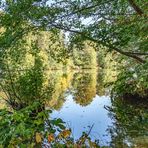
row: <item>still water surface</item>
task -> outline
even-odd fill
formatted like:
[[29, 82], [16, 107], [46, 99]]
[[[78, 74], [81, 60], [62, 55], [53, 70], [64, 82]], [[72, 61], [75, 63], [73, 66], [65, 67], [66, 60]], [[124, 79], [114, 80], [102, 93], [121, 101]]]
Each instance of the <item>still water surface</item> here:
[[[144, 121], [138, 121], [139, 115], [133, 111], [135, 118], [131, 119], [134, 115], [129, 116], [126, 112], [129, 107], [124, 106], [120, 103], [116, 104], [112, 102], [108, 93], [104, 88], [103, 85], [106, 78], [102, 77], [95, 69], [90, 71], [84, 71], [65, 73], [57, 72], [50, 75], [50, 79], [54, 88], [51, 100], [47, 103], [47, 107], [52, 107], [53, 111], [50, 117], [53, 118], [61, 118], [66, 123], [67, 127], [71, 128], [73, 136], [75, 140], [79, 138], [83, 132], [88, 132], [93, 125], [93, 127], [89, 135], [92, 140], [99, 140], [99, 144], [103, 146], [108, 145], [118, 147], [126, 147], [139, 146], [148, 147], [147, 128], [148, 130], [147, 121], [147, 117], [144, 117]], [[112, 113], [106, 109], [105, 110], [106, 106], [115, 108], [115, 112]], [[119, 115], [119, 120], [115, 119], [114, 115], [118, 117]], [[140, 112], [146, 112], [146, 108]], [[126, 111], [121, 111], [123, 106], [123, 109]], [[137, 108], [134, 107], [134, 110], [137, 110]], [[124, 123], [122, 126], [122, 122]]]
[[[108, 90], [104, 88], [104, 84], [113, 79], [105, 72], [101, 72], [95, 68], [94, 70], [72, 71], [67, 72], [59, 71], [46, 71], [47, 76], [44, 85], [39, 85], [39, 89], [33, 93], [32, 85], [27, 85], [30, 87], [25, 87], [21, 89], [18, 89], [22, 95], [22, 98], [29, 100], [34, 101], [33, 99], [28, 99], [28, 93], [25, 93], [24, 94], [24, 89], [27, 88], [26, 92], [33, 95], [30, 98], [34, 97], [34, 95], [42, 93], [46, 92], [46, 86], [47, 88], [47, 94], [45, 93], [45, 109], [52, 109], [52, 113], [49, 114], [49, 119], [60, 118], [65, 122], [66, 126], [72, 130], [72, 135], [75, 140], [79, 139], [83, 132], [89, 133], [90, 132], [89, 136], [92, 141], [98, 140], [97, 141], [99, 145], [114, 148], [148, 148], [148, 99], [140, 100], [128, 97], [123, 99], [121, 98], [111, 98]], [[26, 80], [26, 75], [24, 76], [25, 80]], [[43, 86], [43, 90], [41, 89]], [[36, 78], [35, 83], [36, 85]]]
[[92, 126], [93, 124], [93, 127], [91, 131], [90, 136], [93, 139], [91, 140], [100, 139], [102, 144], [106, 143], [110, 141], [110, 137], [111, 136], [107, 135], [107, 131], [106, 131], [108, 126], [111, 125], [112, 121], [111, 120], [108, 116], [108, 113], [106, 109], [105, 111], [104, 105], [110, 105], [110, 98], [105, 96], [99, 97], [97, 94], [93, 99], [93, 100], [90, 104], [86, 106], [82, 106], [76, 103], [74, 100], [72, 95], [68, 95], [70, 96], [66, 97], [66, 100], [62, 107], [59, 111], [54, 111], [52, 114], [52, 118], [60, 118], [68, 124], [66, 125], [72, 129], [72, 133], [75, 139], [81, 138], [80, 137], [84, 131], [89, 131], [91, 125]]

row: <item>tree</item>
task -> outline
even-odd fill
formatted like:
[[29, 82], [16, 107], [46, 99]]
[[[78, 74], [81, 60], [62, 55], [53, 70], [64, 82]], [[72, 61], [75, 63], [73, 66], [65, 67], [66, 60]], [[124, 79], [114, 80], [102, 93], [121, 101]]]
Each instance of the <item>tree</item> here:
[[73, 51], [72, 55], [74, 64], [80, 68], [89, 69], [96, 68], [97, 64], [96, 55], [97, 57], [96, 53], [95, 48], [94, 49], [92, 45], [91, 47], [91, 43], [90, 43], [87, 41], [83, 43], [84, 45], [80, 48], [76, 46], [75, 46], [71, 49], [73, 50], [72, 53]]
[[96, 68], [95, 70], [91, 70], [91, 73], [89, 70], [89, 73], [85, 72], [85, 71], [80, 74], [81, 73], [75, 73], [74, 75], [73, 84], [72, 84], [74, 91], [73, 91], [74, 93], [73, 94], [75, 102], [81, 105], [82, 106], [86, 106], [90, 104], [94, 98], [96, 94], [96, 77], [97, 73]]
[[[146, 34], [147, 34], [146, 27], [147, 29], [146, 22], [146, 9], [145, 5], [146, 1], [141, 2], [135, 1], [117, 0], [113, 1], [103, 0], [99, 0], [78, 1], [62, 1], [58, 4], [54, 4], [58, 7], [58, 6], [62, 8], [63, 6], [67, 8], [68, 13], [59, 17], [60, 21], [59, 21], [53, 25], [58, 28], [62, 28], [65, 30], [78, 34], [76, 41], [79, 41], [88, 39], [95, 42], [107, 47], [108, 50], [115, 51], [123, 55], [134, 58], [140, 62], [144, 63], [144, 60], [146, 60], [148, 53], [146, 49], [147, 45], [147, 41]], [[67, 20], [66, 26], [62, 19], [62, 18]], [[143, 11], [139, 10], [143, 9]]]
[[[7, 1], [3, 6], [3, 8], [6, 13], [2, 18], [1, 23], [9, 28], [6, 33], [11, 33], [11, 35], [14, 30], [16, 32], [10, 37], [19, 38], [26, 32], [30, 29], [36, 30], [37, 29], [54, 30], [54, 28], [63, 29], [63, 30], [72, 32], [77, 34], [81, 40], [88, 39], [95, 42], [107, 47], [109, 50], [113, 50], [122, 54], [133, 58], [143, 63], [148, 54], [146, 49], [147, 45], [147, 40], [146, 36], [147, 32], [146, 17], [146, 5], [145, 7], [146, 0], [142, 2], [138, 2], [137, 0], [117, 0], [113, 1], [103, 0], [94, 0], [82, 1], [84, 0], [76, 1], [78, 0], [69, 1], [65, 0], [55, 1], [48, 3], [48, 1], [27, 0], [23, 1], [23, 0], [19, 1]], [[27, 27], [23, 27], [25, 22], [31, 22]], [[9, 26], [13, 23], [12, 27]]]
[[[80, 44], [87, 40], [90, 40], [96, 43], [96, 46], [100, 45], [105, 46], [108, 52], [116, 52], [120, 54], [120, 61], [123, 57], [125, 60], [125, 64], [132, 65], [136, 64], [137, 68], [141, 63], [143, 66], [143, 70], [147, 65], [147, 60], [148, 54], [147, 49], [148, 45], [147, 38], [147, 13], [146, 0], [141, 1], [135, 0], [116, 0], [112, 1], [106, 0], [86, 0], [88, 1], [80, 0], [69, 0], [71, 1], [63, 0], [57, 0], [49, 2], [46, 0], [7, 0], [1, 3], [1, 9], [2, 9], [0, 25], [4, 27], [5, 29], [0, 38], [0, 55], [1, 62], [6, 53], [7, 50], [13, 48], [14, 45], [19, 46], [24, 44], [22, 38], [30, 32], [36, 32], [41, 30], [54, 32], [52, 33], [56, 34], [61, 30], [70, 32], [69, 38], [69, 42], [76, 44]], [[139, 62], [138, 64], [129, 59], [129, 56]]]

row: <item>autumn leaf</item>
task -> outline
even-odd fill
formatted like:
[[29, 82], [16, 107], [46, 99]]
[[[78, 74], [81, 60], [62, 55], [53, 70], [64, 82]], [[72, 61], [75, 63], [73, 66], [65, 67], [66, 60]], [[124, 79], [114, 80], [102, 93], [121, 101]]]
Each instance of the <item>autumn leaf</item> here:
[[36, 140], [37, 143], [41, 143], [42, 141], [42, 135], [40, 133], [36, 133], [36, 138], [35, 136]]
[[55, 140], [54, 135], [53, 134], [49, 134], [48, 137], [48, 141], [49, 143]]
[[70, 130], [66, 130], [62, 131], [59, 135], [58, 134], [59, 138], [66, 138], [70, 136], [71, 132]]

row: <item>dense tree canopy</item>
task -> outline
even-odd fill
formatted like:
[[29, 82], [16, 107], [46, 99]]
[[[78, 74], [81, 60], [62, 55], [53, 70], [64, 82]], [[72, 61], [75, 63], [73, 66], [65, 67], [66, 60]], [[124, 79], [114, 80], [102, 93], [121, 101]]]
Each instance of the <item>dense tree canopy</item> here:
[[[68, 1], [66, 0], [50, 1], [46, 0], [42, 1], [43, 0], [21, 0], [17, 1], [7, 0], [6, 2], [2, 2], [1, 7], [3, 9], [4, 13], [1, 14], [1, 25], [6, 26], [6, 31], [4, 35], [11, 35], [9, 38], [9, 44], [12, 44], [18, 38], [22, 36], [31, 29], [32, 30], [40, 29], [49, 30], [54, 30], [57, 28], [77, 34], [77, 38], [75, 38], [76, 41], [88, 39], [107, 47], [110, 50], [114, 50], [122, 54], [136, 59], [141, 62], [145, 61], [148, 54], [147, 51], [147, 36], [146, 38], [147, 30], [147, 13], [146, 0], [141, 1], [133, 0], [116, 0], [112, 1], [104, 0], [85, 0], [87, 1], [79, 0], [81, 1], [73, 0]], [[73, 34], [71, 38], [73, 39]]]
[[[123, 102], [114, 100], [114, 98], [135, 98], [138, 100], [147, 102], [148, 94], [148, 19], [147, 0], [0, 0], [0, 84], [0, 92], [5, 94], [3, 98], [12, 108], [0, 111], [0, 132], [2, 136], [0, 138], [0, 146], [9, 147], [15, 146], [22, 147], [27, 146], [31, 147], [42, 146], [42, 142], [47, 138], [52, 147], [66, 144], [66, 146], [70, 144], [74, 145], [74, 140], [69, 137], [70, 130], [62, 131], [64, 125], [61, 119], [48, 120], [50, 111], [45, 110], [46, 104], [59, 109], [64, 101], [64, 97], [63, 92], [68, 91], [69, 85], [74, 85], [73, 93], [75, 101], [81, 105], [86, 106], [92, 101], [96, 94], [104, 94], [104, 83], [108, 82], [105, 86], [111, 86], [112, 94], [112, 101], [114, 106], [110, 111], [114, 112], [113, 117], [118, 118], [116, 124], [120, 123], [127, 129], [131, 128], [125, 124], [130, 122], [131, 116], [126, 116], [127, 123], [121, 110]], [[55, 78], [55, 74], [45, 70], [58, 69], [66, 70], [71, 69], [79, 70], [84, 68], [88, 68], [95, 69], [95, 77], [90, 74], [80, 75], [75, 74], [76, 80], [70, 83], [71, 78], [62, 73], [62, 77]], [[146, 117], [145, 110], [136, 110], [135, 114], [139, 112], [141, 114], [133, 118], [133, 126], [139, 126], [136, 122], [141, 123]], [[91, 139], [85, 133], [76, 144], [81, 147], [86, 142], [88, 147], [88, 141], [92, 146]], [[57, 130], [62, 135], [64, 131], [68, 135], [61, 144], [60, 136], [55, 137]], [[113, 141], [117, 139], [123, 130], [112, 137]], [[103, 83], [101, 85], [96, 84], [96, 81]], [[148, 128], [144, 123], [144, 129]], [[127, 110], [128, 115], [133, 109], [132, 107], [129, 113]], [[97, 74], [98, 68], [101, 72]], [[51, 79], [49, 79], [49, 75], [52, 75]], [[125, 114], [127, 108], [123, 110]], [[59, 102], [60, 106], [55, 102]], [[50, 141], [54, 141], [52, 145]], [[101, 89], [96, 89], [96, 86]], [[120, 119], [120, 114], [123, 118]], [[122, 120], [119, 123], [118, 119]], [[109, 131], [114, 131], [114, 128]], [[113, 75], [111, 79], [109, 77]], [[144, 119], [141, 118], [143, 115]]]

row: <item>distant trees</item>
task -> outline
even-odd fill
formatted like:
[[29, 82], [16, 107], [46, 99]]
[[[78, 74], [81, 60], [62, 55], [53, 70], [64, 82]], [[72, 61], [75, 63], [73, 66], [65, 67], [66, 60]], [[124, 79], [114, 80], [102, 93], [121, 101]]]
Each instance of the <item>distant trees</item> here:
[[[77, 35], [75, 42], [86, 40], [90, 40], [98, 44], [105, 46], [109, 50], [117, 52], [122, 55], [130, 57], [142, 63], [145, 61], [148, 54], [146, 49], [147, 45], [147, 40], [146, 36], [147, 32], [146, 19], [147, 15], [146, 0], [142, 1], [132, 0], [120, 0], [110, 1], [106, 0], [80, 1], [75, 0], [73, 1], [62, 0], [49, 2], [45, 1], [28, 0], [22, 1], [23, 0], [17, 1], [5, 1], [1, 3], [1, 9], [7, 14], [1, 14], [1, 24], [6, 27], [7, 37], [5, 38], [9, 38], [9, 46], [16, 42], [15, 41], [19, 39], [30, 30], [46, 30], [56, 32], [55, 28], [71, 32], [72, 35]], [[24, 24], [29, 23], [28, 26]]]
[[96, 69], [94, 70], [88, 71], [90, 72], [85, 71], [80, 74], [81, 73], [75, 73], [74, 76], [73, 82], [72, 84], [74, 91], [73, 95], [74, 97], [75, 102], [81, 105], [82, 106], [86, 106], [91, 103], [96, 94], [96, 88], [97, 82], [96, 77], [97, 73]]
[[[104, 0], [90, 0], [86, 1], [80, 0], [81, 1], [73, 0], [72, 1], [62, 0], [49, 2], [40, 0], [17, 0], [13, 1], [9, 0], [10, 1], [2, 1], [0, 5], [2, 13], [0, 13], [1, 20], [0, 21], [0, 26], [5, 28], [0, 37], [0, 61], [5, 65], [4, 59], [9, 55], [11, 57], [16, 61], [26, 60], [24, 55], [26, 53], [24, 37], [27, 37], [30, 32], [34, 34], [40, 34], [39, 32], [46, 31], [54, 34], [54, 38], [49, 38], [52, 40], [50, 47], [46, 56], [51, 55], [49, 59], [54, 66], [57, 64], [61, 61], [65, 64], [73, 66], [73, 64], [83, 67], [87, 64], [86, 68], [91, 67], [95, 67], [95, 52], [89, 48], [83, 49], [81, 51], [76, 48], [73, 53], [74, 59], [73, 63], [69, 57], [71, 54], [68, 48], [63, 48], [63, 40], [59, 43], [59, 35], [60, 31], [69, 32], [69, 39], [70, 45], [78, 45], [85, 44], [88, 40], [99, 46], [105, 47], [105, 51], [114, 53], [119, 57], [114, 59], [117, 63], [122, 63], [122, 67], [120, 64], [118, 68], [123, 70], [117, 79], [122, 80], [122, 85], [130, 83], [126, 81], [137, 83], [135, 90], [140, 91], [139, 88], [142, 88], [143, 92], [148, 89], [147, 82], [147, 75], [145, 73], [148, 61], [148, 53], [147, 49], [148, 45], [147, 38], [147, 13], [146, 0], [141, 1], [135, 0], [116, 0], [112, 1]], [[137, 75], [139, 79], [134, 80], [131, 74], [129, 74], [129, 69], [133, 69], [132, 74]], [[34, 43], [30, 46], [37, 52], [36, 43]], [[51, 45], [56, 40], [58, 48], [57, 47], [53, 49], [53, 45]], [[42, 38], [38, 37], [39, 41], [38, 44], [42, 45]], [[59, 62], [56, 62], [52, 59], [55, 59]], [[132, 91], [124, 90], [126, 91], [130, 92]]]
[[73, 50], [73, 55], [72, 53], [74, 65], [79, 67], [80, 68], [87, 68], [85, 69], [89, 68], [87, 69], [91, 68], [89, 69], [94, 68], [96, 68], [97, 64], [97, 60], [95, 48], [93, 48], [90, 44], [89, 46], [89, 42], [84, 42], [84, 44], [82, 48], [80, 50], [78, 47], [74, 47]]

